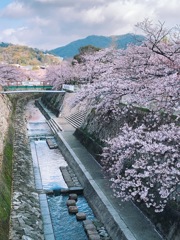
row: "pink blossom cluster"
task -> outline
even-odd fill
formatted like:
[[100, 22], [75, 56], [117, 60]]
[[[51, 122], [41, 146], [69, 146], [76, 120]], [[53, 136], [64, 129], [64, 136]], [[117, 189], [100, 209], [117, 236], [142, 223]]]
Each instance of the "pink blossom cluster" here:
[[73, 84], [77, 82], [78, 77], [78, 73], [75, 66], [73, 66], [71, 62], [67, 61], [63, 61], [63, 62], [57, 65], [53, 65], [48, 67], [46, 72], [46, 76], [45, 77], [47, 81], [51, 83], [54, 87], [56, 89], [61, 89], [63, 84]]
[[5, 86], [11, 84], [16, 84], [18, 82], [25, 80], [25, 75], [23, 71], [15, 66], [6, 64], [0, 64], [0, 85], [4, 86], [5, 84]]
[[[171, 113], [179, 110], [179, 105], [180, 101], [179, 97], [180, 79], [178, 70], [168, 64], [163, 57], [154, 52], [147, 46], [143, 45], [144, 46], [130, 46], [125, 50], [106, 49], [98, 52], [96, 54], [84, 56], [86, 61], [78, 65], [80, 74], [79, 83], [88, 83], [82, 87], [76, 99], [75, 103], [81, 101], [85, 98], [87, 99], [93, 104], [103, 109], [107, 109], [111, 106], [118, 108], [119, 103], [123, 102], [158, 110], [164, 110]], [[178, 59], [180, 54], [177, 54]]]
[[143, 125], [134, 129], [126, 125], [121, 129], [121, 133], [119, 136], [108, 141], [109, 147], [104, 148], [103, 157], [103, 164], [111, 176], [112, 186], [117, 197], [120, 197], [125, 200], [133, 200], [146, 202], [145, 203], [147, 207], [153, 207], [157, 213], [163, 210], [169, 198], [174, 192], [180, 195], [180, 191], [177, 193], [177, 187], [180, 180], [180, 164], [179, 160], [180, 146], [180, 129], [175, 124], [171, 123], [172, 124], [162, 125], [154, 131], [147, 131], [147, 127]]

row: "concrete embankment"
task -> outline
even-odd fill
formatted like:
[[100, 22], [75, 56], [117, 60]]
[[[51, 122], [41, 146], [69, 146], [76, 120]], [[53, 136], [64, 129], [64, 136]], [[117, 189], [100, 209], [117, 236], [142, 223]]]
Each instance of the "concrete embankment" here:
[[31, 154], [27, 136], [26, 128], [26, 124], [24, 116], [24, 107], [27, 99], [23, 99], [18, 101], [16, 109], [16, 116], [14, 122], [14, 128], [15, 132], [14, 143], [13, 169], [13, 175], [12, 198], [11, 220], [10, 223], [10, 240], [44, 240], [43, 231], [43, 224], [41, 219], [41, 215], [39, 201], [39, 197], [37, 192], [35, 188]]

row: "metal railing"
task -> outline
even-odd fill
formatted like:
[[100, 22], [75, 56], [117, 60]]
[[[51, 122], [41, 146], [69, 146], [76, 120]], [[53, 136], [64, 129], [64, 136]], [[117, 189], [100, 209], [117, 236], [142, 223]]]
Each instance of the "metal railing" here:
[[3, 90], [6, 91], [10, 91], [25, 90], [52, 90], [53, 86], [49, 85], [40, 85], [36, 86], [38, 85], [26, 86], [23, 85], [19, 86], [12, 85], [10, 86], [3, 86]]

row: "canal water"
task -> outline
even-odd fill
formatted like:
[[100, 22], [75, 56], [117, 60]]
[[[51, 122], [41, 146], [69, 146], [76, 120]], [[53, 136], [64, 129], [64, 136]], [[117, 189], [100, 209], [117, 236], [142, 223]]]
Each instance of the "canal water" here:
[[[36, 189], [39, 191], [40, 204], [44, 227], [45, 239], [48, 240], [86, 240], [87, 238], [86, 234], [82, 225], [82, 221], [77, 221], [75, 215], [69, 214], [66, 204], [68, 197], [67, 195], [61, 195], [57, 196], [53, 195], [47, 195], [46, 192], [67, 187], [59, 167], [63, 167], [67, 166], [67, 164], [59, 149], [50, 149], [46, 141], [48, 138], [53, 138], [53, 134], [48, 125], [45, 118], [34, 104], [34, 101], [30, 101], [26, 107], [26, 116], [28, 133], [32, 155]], [[91, 220], [94, 219], [94, 215], [86, 200], [83, 196], [78, 196], [77, 206], [79, 211], [86, 213], [86, 217]]]
[[[66, 201], [68, 200], [68, 196], [64, 195], [59, 195], [61, 196], [52, 196], [48, 197], [48, 205], [49, 203], [52, 218], [52, 222], [54, 229], [54, 233], [56, 237], [56, 239], [61, 240], [59, 239], [66, 240], [84, 240], [88, 239], [82, 225], [82, 222], [76, 220], [76, 216], [73, 214], [69, 214], [67, 210]], [[83, 212], [87, 214], [86, 215], [87, 219], [89, 219], [93, 220], [94, 218], [92, 210], [89, 207], [84, 197], [82, 196], [78, 196], [78, 200], [76, 204], [78, 208], [79, 212]]]

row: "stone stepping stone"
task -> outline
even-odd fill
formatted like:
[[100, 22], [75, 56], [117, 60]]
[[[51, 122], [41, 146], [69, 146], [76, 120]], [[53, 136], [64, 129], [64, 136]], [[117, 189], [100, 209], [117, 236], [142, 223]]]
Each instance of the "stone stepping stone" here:
[[88, 231], [97, 231], [96, 228], [93, 223], [89, 223], [89, 224], [84, 225], [85, 230]]
[[83, 225], [86, 232], [89, 240], [100, 240], [100, 237], [95, 226], [91, 220], [85, 220], [84, 222], [83, 220]]
[[78, 213], [78, 209], [77, 206], [70, 206], [69, 205], [68, 210], [70, 214], [74, 214]]
[[76, 219], [79, 221], [86, 220], [86, 214], [82, 212], [78, 212], [77, 214], [76, 212]]
[[78, 198], [77, 194], [73, 193], [71, 194], [69, 194], [69, 199], [71, 200], [75, 200], [76, 202]]
[[69, 206], [76, 206], [76, 201], [72, 199], [68, 199], [70, 200], [67, 200], [66, 205]]
[[50, 149], [54, 149], [58, 148], [58, 146], [54, 138], [49, 138], [51, 139], [46, 139], [46, 142], [48, 146]]

